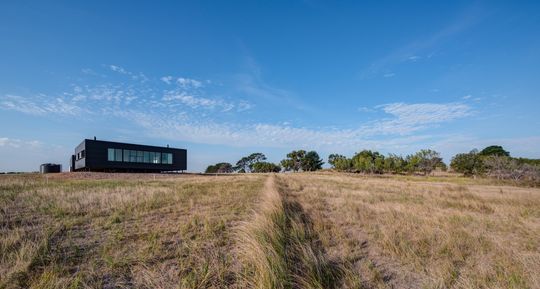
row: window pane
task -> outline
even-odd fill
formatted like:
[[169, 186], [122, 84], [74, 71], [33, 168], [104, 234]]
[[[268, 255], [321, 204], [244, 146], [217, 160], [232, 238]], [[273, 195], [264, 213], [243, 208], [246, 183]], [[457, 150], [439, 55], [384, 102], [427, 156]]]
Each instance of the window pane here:
[[115, 157], [114, 159], [114, 149], [112, 148], [108, 148], [108, 161], [114, 161]]
[[115, 149], [115, 161], [121, 162], [122, 160], [122, 149]]
[[142, 163], [143, 163], [143, 151], [137, 151], [137, 162]]
[[154, 159], [153, 163], [158, 164], [162, 163], [161, 162], [161, 153], [159, 152], [154, 152]]
[[167, 153], [162, 153], [161, 156], [162, 156], [161, 161], [161, 163], [165, 164], [169, 163], [167, 161]]
[[129, 162], [129, 150], [123, 150], [123, 156], [124, 158], [123, 157], [124, 162]]
[[171, 164], [173, 163], [172, 160], [172, 153], [168, 153], [167, 155], [168, 159], [168, 162], [166, 163]]
[[130, 150], [130, 162], [136, 162], [137, 160], [137, 151], [133, 150]]
[[145, 151], [144, 154], [144, 163], [150, 163], [150, 153], [147, 151]]

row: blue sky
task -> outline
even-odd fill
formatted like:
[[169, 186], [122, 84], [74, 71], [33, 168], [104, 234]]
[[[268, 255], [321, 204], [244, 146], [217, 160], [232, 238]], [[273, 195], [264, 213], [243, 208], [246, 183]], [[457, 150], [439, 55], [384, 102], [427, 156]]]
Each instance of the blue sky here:
[[136, 1], [1, 1], [0, 6], [0, 171], [33, 171], [43, 162], [59, 162], [65, 165], [75, 146], [84, 138], [92, 138], [188, 148], [188, 170], [201, 171], [209, 164], [221, 161], [236, 162], [240, 157], [253, 152], [262, 152], [277, 163], [292, 149], [316, 150], [324, 157], [333, 152], [351, 155], [363, 148], [406, 155], [424, 147], [440, 151], [447, 161], [456, 153], [500, 143], [515, 156], [540, 158], [540, 3], [536, 1], [395, 1], [196, 1], [190, 2]]

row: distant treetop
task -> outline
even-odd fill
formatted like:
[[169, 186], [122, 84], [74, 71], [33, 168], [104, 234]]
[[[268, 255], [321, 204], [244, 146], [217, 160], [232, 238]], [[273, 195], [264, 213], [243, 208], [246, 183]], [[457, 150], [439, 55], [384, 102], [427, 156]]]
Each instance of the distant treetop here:
[[483, 156], [510, 156], [510, 154], [509, 152], [504, 150], [502, 146], [495, 145], [491, 145], [483, 149], [479, 154]]

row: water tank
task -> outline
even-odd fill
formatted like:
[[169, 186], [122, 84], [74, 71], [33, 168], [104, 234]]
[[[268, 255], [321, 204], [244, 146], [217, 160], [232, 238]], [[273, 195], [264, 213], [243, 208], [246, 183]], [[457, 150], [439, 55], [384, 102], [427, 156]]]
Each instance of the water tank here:
[[45, 163], [47, 164], [41, 164], [40, 167], [40, 173], [44, 174], [45, 173], [60, 173], [61, 171], [61, 165], [59, 164]]

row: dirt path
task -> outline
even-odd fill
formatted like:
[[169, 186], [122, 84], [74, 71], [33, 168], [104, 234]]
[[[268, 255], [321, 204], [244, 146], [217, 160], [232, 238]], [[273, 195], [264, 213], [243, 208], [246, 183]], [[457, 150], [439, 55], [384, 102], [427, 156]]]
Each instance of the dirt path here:
[[271, 175], [266, 181], [259, 210], [251, 221], [246, 223], [239, 236], [240, 252], [241, 258], [245, 261], [247, 274], [246, 279], [249, 288], [338, 288], [343, 271], [339, 264], [329, 259], [313, 227], [313, 223], [300, 204], [287, 196], [287, 192], [283, 191], [275, 176]]

